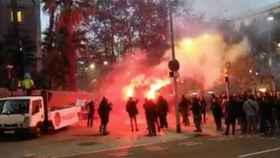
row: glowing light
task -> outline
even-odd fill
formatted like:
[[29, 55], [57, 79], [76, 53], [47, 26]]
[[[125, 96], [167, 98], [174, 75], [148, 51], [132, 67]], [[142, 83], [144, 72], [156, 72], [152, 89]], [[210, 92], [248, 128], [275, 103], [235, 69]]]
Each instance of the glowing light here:
[[193, 40], [190, 38], [187, 38], [183, 39], [181, 42], [180, 40], [179, 47], [186, 53], [191, 54], [193, 52], [194, 46]]
[[192, 92], [193, 97], [194, 96], [197, 96], [198, 94], [198, 92]]
[[208, 94], [214, 94], [214, 91], [208, 91]]
[[268, 16], [267, 19], [267, 21], [274, 21], [275, 17], [274, 19], [274, 16]]
[[91, 68], [89, 69], [95, 69], [96, 67], [94, 63], [93, 63], [92, 64], [91, 63], [89, 67]]
[[108, 61], [104, 61], [103, 64], [104, 65], [106, 66], [110, 64], [109, 63]]
[[253, 72], [253, 70], [250, 69], [249, 72], [251, 75]]
[[126, 100], [130, 97], [134, 97], [135, 95], [135, 89], [141, 85], [143, 84], [144, 79], [144, 75], [141, 74], [137, 76], [133, 79], [131, 81], [128, 85], [124, 87], [122, 91], [123, 91], [123, 99]]
[[125, 87], [124, 90], [124, 98], [126, 101], [129, 97], [133, 97], [134, 95], [134, 88], [136, 88], [132, 85], [129, 85]]
[[204, 39], [210, 39], [210, 35], [207, 33], [206, 32], [203, 36]]
[[157, 96], [160, 90], [164, 87], [170, 84], [170, 80], [168, 78], [166, 79], [160, 79], [155, 77], [151, 78], [147, 78], [143, 75], [138, 75], [126, 86], [123, 89], [123, 99], [126, 100], [130, 97], [137, 97], [135, 93], [136, 93], [140, 92], [138, 90], [142, 91], [144, 96], [148, 99], [156, 99]]
[[267, 90], [266, 88], [259, 88], [258, 90], [261, 92], [265, 93]]
[[151, 99], [156, 99], [157, 95], [157, 93], [158, 93], [160, 89], [169, 84], [170, 84], [170, 80], [168, 79], [163, 80], [159, 79], [156, 79], [154, 83], [151, 84], [149, 89], [146, 94], [146, 98]]

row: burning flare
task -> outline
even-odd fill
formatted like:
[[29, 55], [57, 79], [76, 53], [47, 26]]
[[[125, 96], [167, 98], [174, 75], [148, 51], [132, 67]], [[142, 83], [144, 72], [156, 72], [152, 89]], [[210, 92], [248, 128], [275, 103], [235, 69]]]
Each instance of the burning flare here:
[[163, 79], [165, 80], [159, 79], [155, 79], [153, 83], [151, 83], [149, 89], [146, 94], [146, 98], [149, 99], [156, 99], [157, 95], [157, 94], [160, 90], [162, 88], [170, 84], [170, 80], [168, 79]]
[[123, 88], [123, 99], [126, 100], [130, 97], [136, 97], [136, 94], [139, 91], [143, 92], [145, 94], [142, 96], [137, 96], [137, 97], [141, 97], [145, 96], [148, 99], [156, 99], [157, 95], [158, 92], [164, 87], [170, 84], [170, 80], [167, 78], [168, 79], [163, 79], [157, 78], [153, 76], [151, 78], [149, 77], [145, 77], [144, 75], [140, 75], [136, 77], [130, 82], [130, 83]]

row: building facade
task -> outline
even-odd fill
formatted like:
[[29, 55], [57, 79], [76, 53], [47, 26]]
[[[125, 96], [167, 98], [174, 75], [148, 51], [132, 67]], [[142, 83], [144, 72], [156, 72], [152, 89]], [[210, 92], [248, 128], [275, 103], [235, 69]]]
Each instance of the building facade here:
[[[37, 60], [40, 55], [41, 28], [40, 13], [40, 0], [0, 0], [0, 41], [6, 41], [13, 33], [12, 39], [14, 40], [9, 39], [9, 43], [18, 43], [17, 37], [24, 41], [27, 37], [30, 42], [32, 46], [32, 51], [27, 52], [33, 55], [35, 64], [24, 69], [24, 71], [37, 71], [38, 60]], [[24, 52], [25, 42], [19, 41], [20, 46], [19, 46], [18, 50], [23, 52], [24, 55], [25, 51]], [[2, 48], [8, 47], [5, 42], [4, 46], [2, 43]], [[18, 21], [15, 28], [14, 20]], [[12, 53], [6, 50], [6, 51], [0, 53]], [[14, 44], [17, 46], [19, 44]], [[4, 64], [0, 66], [5, 66]], [[23, 47], [23, 51], [22, 48], [20, 48]], [[15, 58], [17, 57], [12, 57]], [[13, 62], [16, 63], [18, 62]]]

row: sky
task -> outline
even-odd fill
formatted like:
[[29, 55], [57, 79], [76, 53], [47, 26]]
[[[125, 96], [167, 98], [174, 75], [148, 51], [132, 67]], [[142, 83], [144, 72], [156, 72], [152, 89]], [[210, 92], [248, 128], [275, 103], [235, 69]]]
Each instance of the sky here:
[[[193, 2], [193, 7], [195, 12], [203, 13], [208, 17], [221, 17], [237, 16], [243, 13], [270, 5], [277, 2], [280, 2], [280, 0], [192, 0]], [[41, 16], [42, 26], [42, 30], [46, 30], [45, 29], [48, 25], [48, 20], [47, 16], [42, 13]]]
[[195, 12], [196, 11], [205, 13], [206, 16], [211, 17], [218, 17], [222, 16], [224, 17], [233, 16], [237, 16], [247, 12], [268, 6], [269, 6], [275, 3], [280, 2], [280, 0], [192, 0], [193, 2]]

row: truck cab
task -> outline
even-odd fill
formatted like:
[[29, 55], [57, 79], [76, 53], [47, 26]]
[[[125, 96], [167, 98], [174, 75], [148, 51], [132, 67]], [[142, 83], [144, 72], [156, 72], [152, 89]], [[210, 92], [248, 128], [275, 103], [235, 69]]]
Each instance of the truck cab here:
[[44, 106], [43, 98], [40, 96], [21, 96], [19, 97], [12, 97], [0, 98], [0, 130], [1, 134], [3, 134], [28, 133], [26, 132], [36, 135], [34, 136], [38, 136], [40, 135], [43, 123], [45, 117]]

